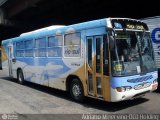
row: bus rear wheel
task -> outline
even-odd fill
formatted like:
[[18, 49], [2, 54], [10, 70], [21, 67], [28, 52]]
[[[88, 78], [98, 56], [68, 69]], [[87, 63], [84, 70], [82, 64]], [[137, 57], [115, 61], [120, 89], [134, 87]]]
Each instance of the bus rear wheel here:
[[24, 84], [24, 78], [22, 70], [18, 70], [17, 76], [18, 80], [18, 81], [20, 84]]
[[82, 102], [84, 98], [84, 93], [82, 84], [79, 79], [76, 78], [72, 80], [70, 88], [70, 94], [73, 99], [78, 102]]

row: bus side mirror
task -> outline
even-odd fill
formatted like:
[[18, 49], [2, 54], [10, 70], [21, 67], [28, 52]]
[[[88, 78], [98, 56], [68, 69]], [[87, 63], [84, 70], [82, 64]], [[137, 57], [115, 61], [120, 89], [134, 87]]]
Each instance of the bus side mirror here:
[[114, 49], [114, 40], [113, 36], [109, 36], [109, 46], [110, 50]]

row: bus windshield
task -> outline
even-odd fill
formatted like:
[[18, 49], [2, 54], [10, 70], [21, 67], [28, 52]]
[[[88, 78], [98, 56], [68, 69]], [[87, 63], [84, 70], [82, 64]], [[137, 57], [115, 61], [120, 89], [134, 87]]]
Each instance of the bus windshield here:
[[114, 76], [124, 76], [140, 74], [150, 72], [156, 70], [156, 65], [155, 67], [154, 59], [151, 42], [150, 34], [149, 32], [137, 31], [116, 31], [115, 34], [115, 49], [111, 50], [112, 68], [113, 77]]

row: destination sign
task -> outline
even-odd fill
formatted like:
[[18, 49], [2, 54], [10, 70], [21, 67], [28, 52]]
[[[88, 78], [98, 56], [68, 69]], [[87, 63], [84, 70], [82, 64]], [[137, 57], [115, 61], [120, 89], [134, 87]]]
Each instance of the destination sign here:
[[111, 20], [113, 28], [118, 29], [128, 29], [143, 30], [149, 30], [146, 24], [142, 22], [134, 20], [122, 19], [112, 19], [112, 22]]
[[131, 29], [132, 29], [145, 30], [144, 26], [142, 25], [138, 25], [134, 24], [136, 25], [132, 24], [126, 24], [126, 28]]

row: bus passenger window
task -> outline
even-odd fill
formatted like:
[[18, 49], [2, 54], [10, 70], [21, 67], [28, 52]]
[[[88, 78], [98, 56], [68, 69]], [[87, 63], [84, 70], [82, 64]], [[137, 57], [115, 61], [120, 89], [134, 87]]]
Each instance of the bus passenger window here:
[[33, 51], [34, 53], [33, 48], [33, 40], [27, 40], [24, 42], [25, 48], [25, 57], [33, 57]]
[[39, 38], [35, 40], [35, 57], [46, 57], [46, 39], [44, 36], [43, 38]]
[[63, 36], [62, 35], [58, 35], [56, 36], [52, 36], [48, 37], [48, 57], [62, 57], [62, 50], [63, 40]]
[[81, 34], [79, 33], [72, 33], [70, 34], [66, 34], [64, 38], [64, 57], [81, 57]]
[[16, 57], [24, 57], [24, 42], [22, 41], [18, 42], [16, 44]]

